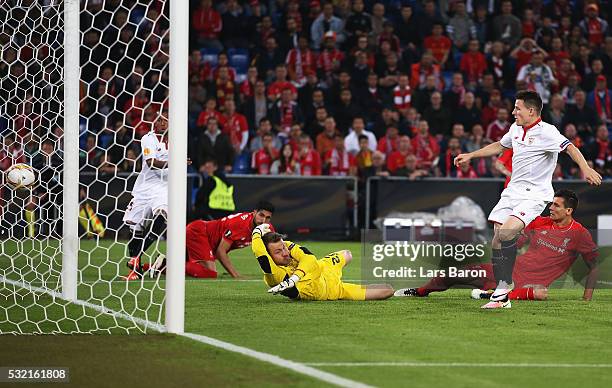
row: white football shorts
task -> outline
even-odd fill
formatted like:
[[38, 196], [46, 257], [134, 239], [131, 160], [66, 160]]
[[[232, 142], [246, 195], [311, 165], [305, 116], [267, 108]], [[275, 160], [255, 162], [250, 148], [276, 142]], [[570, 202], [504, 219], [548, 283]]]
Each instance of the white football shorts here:
[[160, 213], [165, 216], [167, 216], [168, 208], [168, 195], [166, 190], [161, 190], [154, 196], [147, 198], [138, 198], [136, 197], [131, 200], [124, 214], [123, 221], [136, 231], [143, 231], [153, 219], [156, 214]]
[[528, 199], [513, 199], [506, 196], [502, 196], [497, 204], [490, 213], [488, 220], [502, 225], [511, 215], [519, 219], [523, 222], [525, 227], [531, 223], [534, 219], [540, 215], [547, 206], [548, 202], [542, 200]]

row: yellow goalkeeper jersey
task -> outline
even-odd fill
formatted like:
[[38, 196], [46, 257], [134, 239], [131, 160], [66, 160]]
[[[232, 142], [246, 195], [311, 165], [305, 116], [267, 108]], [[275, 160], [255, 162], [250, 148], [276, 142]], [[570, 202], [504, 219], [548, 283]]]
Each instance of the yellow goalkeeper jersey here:
[[300, 277], [296, 287], [285, 290], [281, 294], [293, 299], [318, 300], [336, 300], [340, 299], [359, 300], [365, 300], [365, 288], [359, 285], [341, 282], [342, 270], [346, 262], [343, 251], [332, 253], [319, 260], [305, 247], [290, 241], [284, 241], [290, 253], [291, 259], [290, 263], [285, 266], [277, 265], [269, 255], [260, 235], [255, 234], [252, 239], [252, 250], [264, 273], [264, 281], [269, 287], [273, 287], [294, 274]]

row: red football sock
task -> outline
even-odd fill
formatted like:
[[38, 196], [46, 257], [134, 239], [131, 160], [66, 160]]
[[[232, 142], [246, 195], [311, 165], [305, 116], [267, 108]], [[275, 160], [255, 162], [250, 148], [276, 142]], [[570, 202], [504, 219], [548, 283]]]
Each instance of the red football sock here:
[[447, 290], [451, 286], [447, 283], [449, 283], [449, 279], [444, 277], [434, 277], [427, 282], [424, 286], [416, 289], [420, 296], [425, 296], [432, 292], [439, 292]]
[[192, 277], [199, 278], [217, 278], [217, 272], [213, 270], [207, 268], [195, 261], [187, 261], [185, 267], [185, 271], [187, 275]]
[[534, 289], [530, 287], [528, 288], [522, 288], [516, 289], [510, 292], [509, 297], [512, 300], [535, 300], [534, 295]]

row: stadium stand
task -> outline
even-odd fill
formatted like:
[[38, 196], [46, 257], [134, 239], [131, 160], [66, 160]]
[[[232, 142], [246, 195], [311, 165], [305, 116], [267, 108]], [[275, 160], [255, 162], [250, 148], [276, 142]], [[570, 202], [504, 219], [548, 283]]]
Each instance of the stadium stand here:
[[[242, 173], [270, 173], [279, 169], [252, 169], [252, 156], [261, 150], [260, 119], [270, 118], [274, 140], [267, 150], [271, 163], [281, 155], [280, 148], [289, 142], [297, 159], [300, 152], [298, 141], [290, 142], [290, 130], [295, 124], [311, 140], [310, 150], [317, 149], [317, 137], [324, 132], [326, 116], [335, 118], [335, 129], [344, 139], [351, 135], [354, 115], [364, 117], [366, 129], [374, 135], [391, 171], [406, 173], [406, 157], [393, 158], [403, 135], [411, 138], [408, 153], [416, 158], [415, 165], [427, 172], [423, 176], [467, 177], [448, 166], [449, 145], [457, 135], [463, 152], [501, 137], [508, 126], [504, 119], [512, 111], [514, 93], [520, 89], [537, 89], [547, 102], [543, 116], [571, 138], [604, 177], [612, 179], [612, 106], [610, 86], [612, 70], [612, 44], [605, 1], [432, 1], [285, 1], [191, 0], [192, 29], [190, 67], [190, 157], [196, 161], [215, 156], [223, 167], [230, 161]], [[98, 112], [82, 132], [81, 144], [86, 145], [89, 133], [102, 134], [94, 148], [102, 151], [114, 136], [124, 139], [123, 153], [110, 152], [108, 163], [117, 163], [131, 150], [138, 156], [138, 138], [149, 129], [154, 113], [167, 105], [166, 96], [154, 87], [160, 78], [164, 84], [168, 77], [142, 68], [161, 69], [168, 56], [159, 57], [159, 46], [167, 43], [166, 24], [157, 22], [162, 42], [139, 40], [149, 27], [147, 12], [165, 12], [154, 3], [148, 8], [127, 16], [117, 13], [107, 28], [84, 37], [81, 57], [103, 56], [96, 41], [111, 43], [110, 52], [133, 53], [132, 61], [83, 70], [82, 79], [89, 84], [80, 109], [84, 112]], [[345, 152], [338, 141], [337, 152], [321, 152], [322, 175], [330, 172], [329, 165], [355, 164], [359, 152], [359, 168], [332, 169], [335, 174], [354, 173], [364, 176], [371, 170], [373, 149], [353, 147]], [[202, 147], [207, 118], [213, 114], [232, 144], [231, 155], [195, 154], [214, 147]], [[474, 165], [468, 177], [500, 177], [494, 158]], [[556, 179], [580, 178], [573, 163], [562, 158]], [[390, 126], [399, 130], [395, 141], [384, 140]], [[114, 95], [114, 90], [138, 91], [140, 83], [147, 91]], [[240, 144], [243, 133], [246, 124], [249, 144]], [[427, 125], [426, 145], [418, 128]], [[461, 124], [464, 129], [453, 136], [454, 124]], [[224, 111], [233, 104], [237, 112]], [[326, 136], [333, 145], [334, 132]], [[25, 112], [24, 120], [36, 120]]]

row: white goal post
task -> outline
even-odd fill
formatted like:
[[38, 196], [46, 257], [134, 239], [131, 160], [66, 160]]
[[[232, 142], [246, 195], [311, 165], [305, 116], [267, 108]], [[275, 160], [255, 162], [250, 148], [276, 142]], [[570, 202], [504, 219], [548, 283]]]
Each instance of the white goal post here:
[[[175, 0], [7, 0], [0, 3], [0, 60], [0, 173], [14, 163], [32, 164], [40, 175], [35, 187], [15, 190], [0, 186], [0, 334], [51, 333], [122, 333], [160, 331], [184, 333], [185, 265], [185, 233], [187, 193], [188, 75], [189, 11], [187, 2]], [[151, 264], [159, 254], [165, 253], [167, 263], [165, 276], [144, 276], [134, 281], [126, 281], [127, 243], [131, 235], [121, 219], [129, 203], [130, 193], [142, 156], [139, 139], [144, 128], [154, 128], [157, 114], [168, 111], [168, 212], [166, 240], [158, 239], [142, 257], [143, 262]], [[126, 144], [118, 140], [120, 134], [132, 133]]]
[[189, 9], [188, 4], [181, 1], [170, 0], [170, 91], [169, 122], [169, 180], [168, 184], [169, 194], [169, 206], [167, 242], [168, 259], [166, 293], [166, 328], [169, 333], [184, 333], [185, 268], [185, 251], [186, 191], [187, 132], [188, 124], [187, 112], [188, 102], [188, 75]]

